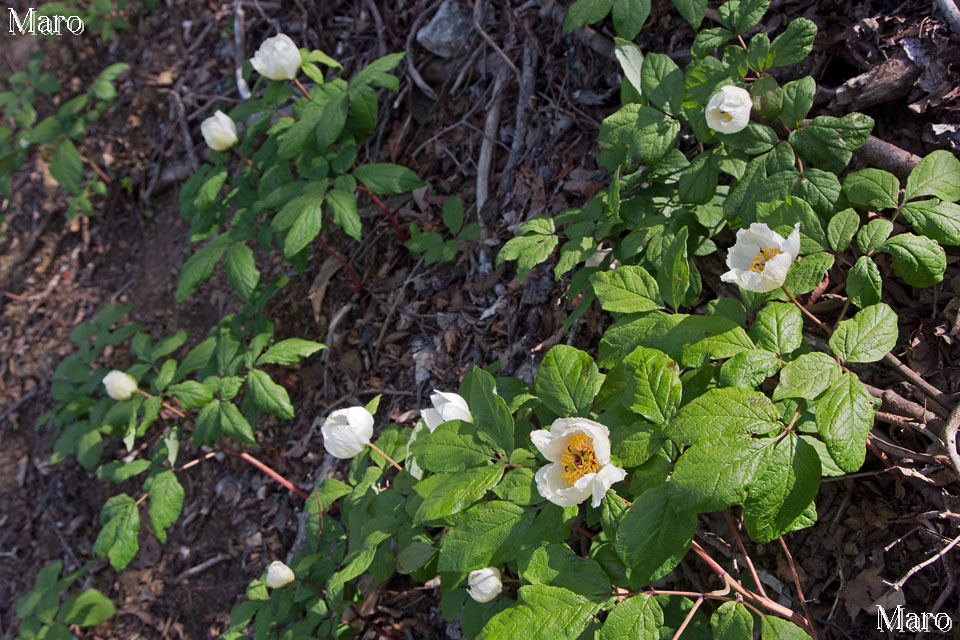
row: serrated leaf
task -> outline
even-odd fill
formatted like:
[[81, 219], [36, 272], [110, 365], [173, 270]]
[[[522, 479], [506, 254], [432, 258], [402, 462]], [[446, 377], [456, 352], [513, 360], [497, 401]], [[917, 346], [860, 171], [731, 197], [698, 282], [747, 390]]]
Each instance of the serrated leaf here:
[[929, 238], [908, 233], [903, 233], [890, 238], [877, 249], [893, 256], [892, 266], [902, 277], [906, 284], [917, 287], [928, 287], [942, 281], [946, 266], [946, 258], [944, 250], [935, 242]]
[[491, 452], [477, 436], [476, 429], [471, 423], [455, 420], [440, 425], [431, 433], [421, 433], [409, 448], [422, 468], [432, 472], [457, 471], [474, 467], [491, 458]]
[[810, 636], [799, 627], [790, 621], [774, 616], [763, 616], [761, 636], [762, 640], [810, 640]]
[[669, 421], [680, 402], [682, 390], [677, 363], [660, 351], [640, 346], [634, 350], [624, 361], [622, 366], [629, 376], [629, 384], [623, 397], [629, 409], [656, 424], [661, 425]]
[[950, 151], [942, 150], [937, 150], [922, 158], [908, 176], [905, 189], [905, 199], [909, 200], [921, 196], [933, 196], [948, 202], [955, 202], [960, 199], [960, 161]]
[[425, 186], [421, 179], [411, 170], [405, 167], [388, 163], [371, 163], [359, 166], [353, 171], [353, 176], [365, 185], [374, 193], [379, 195], [397, 193], [403, 193]]
[[797, 127], [806, 117], [813, 104], [816, 91], [816, 83], [812, 77], [808, 75], [798, 80], [786, 83], [783, 87], [783, 105], [781, 109], [780, 117], [784, 124], [792, 128]]
[[601, 148], [622, 147], [627, 157], [636, 157], [641, 164], [653, 165], [665, 155], [674, 145], [680, 130], [680, 123], [651, 106], [628, 104], [604, 120], [601, 125], [598, 141]]
[[615, 55], [623, 71], [625, 78], [634, 89], [639, 93], [641, 89], [642, 79], [642, 71], [643, 55], [641, 49], [631, 42], [622, 38], [615, 38]]
[[416, 512], [413, 519], [414, 525], [441, 520], [460, 512], [474, 503], [499, 482], [505, 468], [501, 465], [493, 465], [468, 470], [439, 474], [444, 478], [440, 483], [424, 500]]
[[615, 29], [620, 36], [628, 40], [633, 40], [641, 30], [650, 13], [651, 5], [651, 0], [617, 0], [613, 3], [612, 12], [612, 17]]
[[685, 505], [678, 506], [668, 484], [644, 492], [625, 513], [620, 523], [614, 545], [618, 555], [633, 572], [634, 578], [631, 582], [642, 585], [650, 583], [669, 573], [680, 561], [686, 553], [695, 531], [697, 519], [696, 514]]
[[685, 225], [678, 231], [669, 245], [664, 248], [658, 273], [658, 284], [665, 303], [676, 309], [682, 304], [686, 292], [690, 284], [690, 266], [687, 260], [687, 248], [688, 230]]
[[780, 381], [773, 394], [774, 402], [786, 398], [794, 398], [798, 397], [813, 400], [838, 380], [842, 372], [836, 361], [827, 354], [820, 352], [814, 352], [799, 356], [796, 360], [786, 364], [782, 369], [780, 375]]
[[322, 203], [325, 198], [316, 198], [306, 203], [288, 231], [284, 240], [283, 253], [284, 258], [289, 260], [312, 242], [320, 232], [322, 224]]
[[75, 146], [69, 138], [64, 138], [57, 144], [49, 165], [50, 172], [60, 185], [74, 196], [79, 196], [81, 192], [81, 184], [83, 176], [83, 161]]
[[856, 472], [864, 462], [866, 449], [865, 442], [873, 425], [875, 408], [872, 398], [858, 378], [853, 373], [844, 373], [837, 382], [830, 387], [816, 405], [815, 414], [818, 431], [830, 455], [840, 468], [849, 473]]
[[818, 252], [800, 258], [786, 278], [784, 285], [794, 296], [811, 292], [823, 279], [827, 271], [833, 266], [834, 256], [825, 252]]
[[758, 312], [749, 332], [750, 336], [758, 346], [781, 355], [789, 354], [801, 346], [803, 325], [801, 312], [794, 304], [771, 302]]
[[522, 556], [518, 564], [518, 570], [521, 577], [529, 583], [565, 588], [582, 595], [595, 596], [608, 595], [611, 589], [610, 579], [596, 561], [576, 555], [567, 545], [555, 543], [539, 547]]
[[717, 438], [703, 439], [687, 449], [676, 462], [671, 482], [668, 486], [677, 503], [697, 512], [719, 511], [735, 504], [742, 504], [746, 497], [747, 488], [754, 478], [763, 449], [770, 440], [761, 440], [742, 435], [727, 435]]
[[334, 223], [341, 227], [347, 235], [358, 241], [362, 238], [362, 224], [357, 207], [357, 199], [355, 194], [335, 188], [327, 192], [325, 199], [332, 215]]
[[664, 618], [662, 610], [653, 596], [646, 594], [639, 594], [618, 603], [608, 615], [599, 634], [599, 640], [635, 640], [641, 638], [659, 638], [659, 629], [663, 626]]
[[663, 308], [663, 301], [656, 280], [641, 266], [623, 266], [613, 270], [599, 271], [590, 275], [590, 281], [603, 309], [612, 312], [631, 313]]
[[675, 116], [679, 115], [684, 93], [684, 79], [682, 71], [670, 57], [664, 54], [648, 53], [643, 60], [641, 79], [642, 95], [657, 107], [669, 114]]
[[489, 501], [477, 505], [466, 510], [458, 519], [455, 527], [442, 538], [442, 545], [437, 568], [439, 572], [448, 572], [456, 575], [456, 583], [460, 582], [469, 571], [489, 566], [496, 560], [505, 556], [513, 547], [516, 538], [520, 536], [522, 523], [530, 521], [524, 517], [526, 511], [521, 507], [504, 501]]
[[689, 22], [695, 31], [699, 28], [704, 16], [707, 5], [707, 0], [673, 0], [673, 3], [681, 16]]
[[539, 367], [535, 386], [537, 395], [544, 405], [556, 414], [562, 416], [588, 416], [594, 399], [599, 389], [601, 381], [597, 365], [586, 352], [564, 345], [556, 345], [549, 350]]
[[154, 533], [161, 544], [166, 542], [166, 530], [174, 524], [180, 516], [184, 499], [184, 490], [172, 470], [165, 470], [153, 477], [149, 491], [149, 516]]
[[515, 640], [519, 638], [549, 638], [553, 640], [576, 640], [593, 616], [600, 608], [600, 604], [562, 588], [540, 585], [523, 585], [518, 589], [519, 600], [517, 604], [498, 613], [483, 628], [476, 640]]
[[890, 235], [893, 230], [893, 223], [883, 218], [875, 218], [862, 227], [857, 234], [857, 242], [862, 252], [869, 254], [878, 249], [886, 240]]
[[201, 408], [214, 399], [210, 389], [198, 382], [190, 380], [178, 384], [172, 385], [166, 389], [167, 393], [178, 399], [182, 408], [188, 410]]
[[133, 499], [128, 494], [120, 494], [109, 498], [102, 508], [100, 515], [100, 520], [102, 527], [95, 542], [93, 552], [103, 557], [107, 557], [115, 570], [119, 571], [126, 567], [136, 554], [139, 548], [138, 537], [140, 522], [138, 507]]
[[236, 406], [230, 402], [221, 402], [218, 407], [219, 413], [219, 425], [224, 434], [240, 442], [247, 444], [256, 445], [252, 427]]
[[869, 256], [861, 256], [849, 272], [847, 278], [845, 288], [848, 297], [853, 304], [862, 309], [880, 302], [882, 282], [880, 273], [877, 266]]
[[887, 304], [879, 303], [862, 309], [852, 318], [841, 322], [829, 340], [831, 350], [845, 362], [874, 362], [879, 360], [895, 346], [898, 336], [897, 315]]
[[253, 368], [249, 373], [247, 379], [247, 388], [253, 396], [254, 403], [262, 410], [283, 419], [292, 419], [295, 414], [287, 392], [285, 388], [275, 383], [267, 373]]
[[664, 433], [671, 439], [679, 443], [691, 445], [704, 440], [711, 440], [730, 435], [757, 434], [769, 433], [780, 426], [779, 413], [769, 398], [764, 394], [753, 390], [734, 388], [716, 388], [708, 390], [681, 408], [677, 416], [664, 427]]
[[501, 249], [497, 257], [497, 265], [508, 260], [517, 260], [517, 266], [518, 276], [523, 277], [535, 266], [547, 260], [557, 245], [559, 240], [556, 235], [532, 234], [528, 235], [519, 235], [507, 241]]
[[763, 450], [755, 475], [747, 490], [748, 496], [744, 504], [744, 524], [752, 540], [762, 543], [772, 541], [787, 532], [794, 521], [814, 499], [819, 488], [821, 473], [819, 456], [814, 448], [797, 437], [795, 433], [790, 433]]
[[721, 27], [699, 30], [694, 40], [692, 47], [692, 52], [695, 58], [702, 58], [718, 47], [722, 46], [734, 36], [733, 32], [727, 29]]
[[[81, 627], [95, 626], [112, 617], [116, 612], [116, 608], [112, 601], [95, 589], [89, 588], [70, 596], [62, 605], [57, 614], [57, 619], [67, 625], [77, 625]], [[54, 636], [42, 633], [42, 637], [48, 640], [53, 640]], [[72, 638], [72, 634], [68, 632], [65, 637]]]
[[867, 208], [876, 211], [889, 208], [894, 208], [898, 205], [899, 181], [892, 173], [872, 168], [867, 168], [847, 175], [843, 182], [843, 192], [852, 204]]
[[839, 253], [846, 250], [856, 233], [860, 223], [859, 216], [853, 208], [847, 208], [837, 213], [830, 219], [826, 233], [828, 242], [832, 250]]
[[210, 277], [228, 245], [230, 239], [226, 234], [216, 238], [188, 258], [181, 270], [175, 294], [175, 300], [178, 304], [194, 292], [196, 288]]
[[805, 18], [799, 18], [789, 22], [785, 31], [779, 35], [772, 41], [768, 58], [768, 64], [772, 67], [779, 67], [791, 65], [801, 61], [808, 56], [812, 49], [817, 30], [816, 24]]
[[324, 344], [297, 338], [291, 338], [279, 342], [273, 345], [262, 355], [257, 359], [257, 365], [270, 364], [291, 365], [299, 362], [316, 352], [326, 348]]
[[911, 223], [915, 231], [920, 234], [936, 241], [942, 245], [960, 246], [960, 206], [949, 202], [942, 202], [938, 200], [911, 201], [903, 205], [901, 212], [906, 220]]
[[762, 349], [757, 349], [740, 352], [724, 362], [720, 369], [719, 380], [722, 386], [729, 387], [736, 387], [752, 389], [758, 386], [768, 377], [775, 375], [780, 368], [780, 358], [776, 353]]
[[844, 169], [852, 156], [853, 152], [865, 143], [874, 125], [873, 119], [863, 114], [854, 112], [840, 118], [821, 116], [814, 118], [806, 127], [792, 131], [789, 136], [789, 142], [806, 160], [817, 165], [822, 165], [826, 170], [838, 173]]

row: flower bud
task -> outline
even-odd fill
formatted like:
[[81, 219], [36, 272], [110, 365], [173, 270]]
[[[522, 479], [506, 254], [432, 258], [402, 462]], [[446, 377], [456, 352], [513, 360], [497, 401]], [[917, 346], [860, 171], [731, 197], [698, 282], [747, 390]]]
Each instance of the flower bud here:
[[266, 582], [267, 586], [272, 589], [279, 589], [289, 584], [295, 580], [295, 573], [286, 565], [280, 561], [272, 561], [267, 570]]
[[727, 134], [737, 133], [745, 128], [749, 123], [752, 101], [749, 92], [740, 87], [728, 85], [721, 88], [719, 92], [712, 97], [707, 104], [705, 112], [706, 121], [709, 127], [719, 132]]
[[435, 390], [431, 397], [433, 408], [421, 410], [421, 415], [431, 433], [441, 424], [454, 420], [460, 420], [473, 423], [473, 419], [468, 406], [463, 397], [455, 393], [441, 392]]
[[344, 459], [353, 457], [362, 452], [365, 446], [369, 444], [373, 433], [374, 418], [371, 413], [361, 406], [357, 406], [335, 411], [328, 416], [321, 429], [324, 440], [324, 447], [332, 455], [337, 458]]
[[138, 386], [137, 381], [132, 377], [124, 372], [117, 370], [111, 370], [103, 379], [103, 383], [105, 387], [107, 395], [114, 400], [121, 401], [130, 399], [137, 390]]
[[491, 601], [499, 595], [502, 589], [501, 574], [500, 570], [495, 567], [488, 567], [479, 570], [473, 571], [469, 574], [468, 583], [469, 584], [468, 593], [472, 599], [480, 603], [485, 603]]
[[301, 55], [295, 43], [286, 35], [281, 33], [264, 41], [251, 60], [252, 66], [262, 75], [273, 80], [290, 80], [295, 77], [301, 64]]
[[237, 143], [238, 139], [237, 130], [234, 121], [228, 116], [218, 109], [214, 115], [204, 120], [201, 125], [201, 132], [206, 143], [209, 147], [216, 151], [225, 151]]

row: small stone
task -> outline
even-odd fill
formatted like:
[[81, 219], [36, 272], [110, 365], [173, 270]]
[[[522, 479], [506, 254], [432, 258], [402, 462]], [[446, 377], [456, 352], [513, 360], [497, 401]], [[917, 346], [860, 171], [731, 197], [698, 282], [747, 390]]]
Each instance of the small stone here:
[[416, 38], [418, 43], [435, 55], [445, 58], [450, 58], [456, 55], [461, 50], [468, 40], [473, 30], [472, 15], [471, 11], [454, 0], [445, 0], [429, 23], [418, 31]]

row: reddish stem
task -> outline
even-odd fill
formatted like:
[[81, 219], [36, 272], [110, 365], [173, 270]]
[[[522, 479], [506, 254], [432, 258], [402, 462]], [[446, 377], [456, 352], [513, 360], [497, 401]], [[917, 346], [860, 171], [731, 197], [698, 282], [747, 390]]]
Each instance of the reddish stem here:
[[233, 449], [221, 443], [218, 446], [225, 452], [240, 458], [253, 465], [262, 471], [299, 497], [305, 499], [309, 498], [308, 494], [298, 488], [277, 472], [262, 462], [245, 452], [241, 452]]
[[258, 172], [262, 174], [262, 170], [245, 155], [239, 151], [235, 145], [230, 149], [237, 155], [249, 166]]
[[313, 100], [312, 99], [309, 93], [295, 76], [292, 81], [295, 85], [302, 93], [308, 100]]
[[343, 266], [348, 272], [353, 281], [351, 288], [360, 293], [363, 291], [362, 283], [360, 278], [356, 271], [347, 263], [348, 262], [318, 235], [317, 238], [323, 248]]
[[367, 194], [373, 201], [388, 217], [392, 223], [397, 234], [404, 243], [408, 238], [407, 233], [403, 230], [394, 214], [392, 212], [379, 197], [370, 190], [366, 185], [359, 181], [358, 184], [359, 188]]

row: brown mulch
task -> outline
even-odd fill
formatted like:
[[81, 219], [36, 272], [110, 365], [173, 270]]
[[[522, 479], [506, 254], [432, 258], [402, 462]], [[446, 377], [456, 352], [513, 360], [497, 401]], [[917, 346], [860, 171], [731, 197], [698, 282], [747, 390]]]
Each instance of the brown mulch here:
[[[48, 465], [51, 433], [33, 426], [50, 405], [49, 380], [58, 362], [72, 350], [68, 333], [111, 302], [136, 304], [129, 316], [156, 336], [186, 328], [198, 339], [237, 303], [220, 275], [179, 306], [172, 303], [179, 268], [188, 255], [187, 222], [179, 218], [176, 194], [194, 155], [204, 156], [198, 124], [219, 106], [233, 105], [233, 3], [166, 3], [154, 12], [130, 13], [134, 28], [103, 44], [92, 34], [53, 41], [19, 39], [11, 46], [10, 71], [39, 47], [65, 87], [80, 91], [110, 62], [128, 61], [114, 106], [90, 130], [84, 149], [115, 181], [91, 219], [65, 220], [66, 194], [47, 180], [43, 162], [27, 164], [17, 176], [0, 237], [0, 267], [16, 262], [0, 281], [0, 635], [15, 637], [14, 604], [44, 564], [62, 557], [68, 571], [92, 558], [101, 505], [111, 494], [139, 491], [136, 482], [116, 487], [97, 480], [72, 460]], [[539, 360], [549, 347], [562, 341], [592, 349], [609, 318], [592, 308], [567, 336], [560, 321], [573, 308], [546, 264], [519, 281], [513, 267], [493, 267], [499, 245], [527, 218], [581, 205], [610, 179], [594, 162], [597, 125], [620, 104], [617, 64], [588, 45], [613, 38], [611, 24], [601, 25], [593, 40], [562, 34], [560, 24], [538, 12], [547, 2], [484, 2], [483, 28], [519, 67], [525, 42], [532, 42], [538, 59], [522, 155], [503, 177], [516, 127], [518, 83], [511, 78], [501, 87], [503, 105], [481, 241], [459, 252], [454, 262], [425, 265], [405, 250], [377, 208], [362, 200], [365, 238], [358, 244], [334, 229], [323, 233], [365, 278], [365, 296], [349, 291], [345, 274], [322, 269], [326, 255], [317, 250], [307, 270], [271, 303], [277, 334], [323, 341], [331, 350], [284, 374], [299, 416], [291, 423], [260, 424], [258, 456], [298, 483], [306, 483], [325, 459], [313, 420], [330, 409], [385, 393], [380, 414], [409, 425], [433, 388], [454, 389], [463, 370], [500, 360], [500, 373], [532, 380]], [[440, 98], [429, 98], [403, 73], [400, 94], [381, 94], [382, 128], [362, 152], [368, 161], [393, 161], [412, 167], [430, 186], [429, 197], [387, 200], [402, 222], [438, 229], [443, 196], [458, 195], [476, 220], [477, 161], [501, 57], [477, 37], [462, 58], [443, 61], [416, 45], [410, 34], [440, 3], [430, 0], [400, 3], [364, 0], [315, 3], [245, 2], [245, 58], [278, 27], [305, 46], [322, 49], [343, 62], [349, 75], [377, 56], [412, 46], [412, 64]], [[99, 559], [84, 581], [112, 597], [120, 612], [85, 638], [201, 638], [219, 634], [245, 586], [271, 559], [284, 558], [296, 535], [300, 500], [235, 458], [216, 457], [179, 474], [186, 491], [185, 511], [162, 548], [143, 526], [140, 554], [120, 575]], [[858, 474], [822, 483], [816, 526], [786, 537], [812, 614], [824, 638], [875, 638], [872, 604], [894, 582], [957, 536], [957, 479], [947, 467], [876, 450]], [[814, 54], [796, 68], [783, 69], [782, 81], [811, 72], [819, 84], [817, 114], [842, 113], [854, 105], [877, 120], [874, 135], [919, 155], [960, 144], [955, 58], [960, 42], [928, 1], [775, 1], [763, 27], [778, 30], [800, 15], [821, 27]], [[958, 392], [960, 370], [955, 319], [960, 302], [958, 252], [950, 248], [945, 282], [934, 290], [891, 289], [904, 329], [896, 355], [946, 393]], [[406, 578], [392, 579], [369, 616], [380, 627], [410, 638], [448, 638], [436, 591], [410, 591]], [[954, 551], [912, 575], [902, 592], [908, 610], [958, 610]], [[688, 52], [694, 33], [668, 2], [658, 0], [638, 41], [645, 51]], [[749, 546], [770, 595], [796, 601], [791, 568], [778, 544]], [[724, 520], [703, 516], [704, 547], [732, 567]], [[714, 589], [718, 586], [693, 557], [677, 572], [680, 588]], [[935, 454], [920, 436], [882, 424], [876, 431], [910, 451]], [[923, 397], [885, 371], [886, 387], [921, 403]], [[105, 354], [107, 363], [124, 366], [123, 350]], [[125, 453], [112, 442], [103, 459]], [[202, 572], [184, 572], [225, 555]], [[129, 193], [117, 185], [125, 176], [133, 187]], [[189, 446], [180, 460], [198, 457]], [[289, 265], [269, 264], [275, 275]]]

